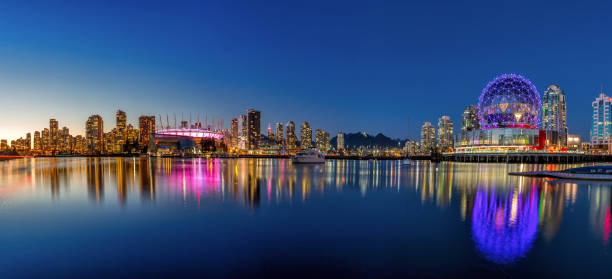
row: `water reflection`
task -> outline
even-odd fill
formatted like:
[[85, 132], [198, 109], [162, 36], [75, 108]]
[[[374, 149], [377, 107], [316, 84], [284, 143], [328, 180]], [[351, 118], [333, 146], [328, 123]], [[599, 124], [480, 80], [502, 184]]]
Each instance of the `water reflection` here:
[[[555, 180], [508, 176], [507, 172], [534, 170], [560, 170], [578, 165], [522, 165], [430, 163], [425, 163], [405, 172], [410, 185], [416, 190], [424, 204], [432, 203], [442, 209], [449, 207], [452, 202], [456, 202], [462, 220], [471, 221], [472, 237], [476, 248], [487, 260], [499, 264], [512, 264], [524, 257], [529, 253], [539, 233], [546, 242], [552, 242], [561, 227], [565, 210], [572, 210], [578, 198], [579, 186], [588, 189], [589, 211], [589, 219], [592, 232], [607, 246], [609, 242], [610, 234], [611, 183], [605, 184], [593, 184], [587, 181], [578, 183], [574, 181]], [[458, 201], [453, 201], [453, 194], [457, 195]]]
[[589, 215], [589, 221], [592, 231], [597, 237], [601, 238], [604, 245], [608, 245], [610, 238], [611, 226], [610, 213], [612, 204], [611, 203], [611, 192], [609, 187], [603, 187], [599, 185], [594, 185], [589, 188], [589, 198], [590, 202]]
[[471, 231], [474, 248], [488, 261], [499, 264], [512, 264], [527, 256], [540, 235], [547, 243], [552, 242], [564, 225], [564, 218], [580, 199], [588, 203], [588, 216], [582, 216], [589, 224], [592, 234], [605, 246], [610, 243], [611, 224], [610, 215], [612, 193], [608, 184], [570, 181], [560, 181], [508, 176], [507, 172], [543, 169], [555, 170], [572, 166], [548, 165], [518, 165], [420, 162], [414, 167], [402, 167], [398, 161], [329, 161], [322, 165], [294, 165], [287, 159], [228, 159], [112, 158], [15, 159], [0, 163], [0, 201], [3, 207], [18, 202], [76, 203], [88, 200], [93, 205], [116, 205], [122, 208], [135, 204], [178, 204], [187, 208], [200, 209], [203, 204], [216, 202], [236, 204], [254, 212], [265, 206], [284, 204], [307, 203], [316, 198], [351, 192], [363, 197], [381, 191], [411, 196], [407, 202], [419, 202], [424, 206], [435, 206], [443, 211], [456, 213]]
[[87, 175], [87, 183], [89, 196], [90, 200], [95, 201], [93, 202], [99, 203], [103, 200], [104, 192], [104, 185], [103, 172], [102, 167], [104, 166], [100, 164], [100, 158], [96, 158], [94, 159], [90, 159], [94, 161], [86, 163]]
[[525, 193], [514, 191], [496, 194], [496, 189], [479, 189], [476, 194], [473, 210], [472, 225], [473, 237], [477, 247], [484, 255], [488, 259], [496, 263], [503, 264], [513, 263], [518, 259], [525, 256], [530, 249], [536, 236], [538, 223], [538, 213], [539, 193], [535, 187]]

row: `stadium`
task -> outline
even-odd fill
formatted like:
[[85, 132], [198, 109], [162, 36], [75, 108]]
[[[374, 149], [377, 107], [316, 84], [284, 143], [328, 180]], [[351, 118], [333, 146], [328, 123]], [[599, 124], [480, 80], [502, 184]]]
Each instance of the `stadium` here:
[[149, 154], [156, 156], [183, 156], [191, 154], [197, 154], [203, 151], [215, 149], [221, 142], [223, 138], [223, 134], [219, 132], [198, 128], [183, 128], [179, 129], [167, 129], [159, 130], [150, 135]]

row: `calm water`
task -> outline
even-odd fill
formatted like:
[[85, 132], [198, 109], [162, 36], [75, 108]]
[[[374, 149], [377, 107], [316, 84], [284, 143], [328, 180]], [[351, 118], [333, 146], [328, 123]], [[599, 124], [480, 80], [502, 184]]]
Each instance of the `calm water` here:
[[429, 277], [485, 276], [532, 277], [612, 277], [611, 212], [610, 183], [549, 180], [507, 176], [508, 171], [565, 168], [557, 165], [519, 165], [419, 162], [417, 166], [403, 167], [396, 161], [329, 161], [324, 165], [294, 165], [284, 159], [214, 159], [63, 158], [59, 159], [24, 159], [0, 162], [0, 272], [2, 278], [47, 277], [171, 277], [319, 277], [323, 276], [384, 277], [424, 276]]

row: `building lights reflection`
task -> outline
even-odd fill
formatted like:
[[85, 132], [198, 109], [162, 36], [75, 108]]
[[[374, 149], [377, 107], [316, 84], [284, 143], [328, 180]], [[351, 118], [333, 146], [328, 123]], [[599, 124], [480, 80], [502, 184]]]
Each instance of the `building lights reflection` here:
[[612, 192], [609, 185], [594, 185], [589, 187], [589, 198], [590, 202], [589, 217], [589, 221], [591, 228], [591, 230], [594, 235], [602, 240], [604, 247], [609, 244], [611, 229], [611, 218], [610, 213], [612, 205], [611, 201], [612, 197]]
[[323, 165], [297, 165], [286, 159], [224, 159], [118, 158], [67, 158], [43, 159], [31, 158], [7, 161], [0, 165], [0, 202], [23, 191], [36, 193], [38, 199], [54, 202], [77, 201], [83, 198], [93, 204], [112, 204], [123, 206], [132, 203], [154, 204], [177, 203], [187, 208], [201, 210], [214, 203], [230, 203], [254, 212], [261, 207], [310, 203], [323, 196], [354, 195], [360, 198], [389, 192], [419, 200], [422, 206], [433, 206], [455, 215], [472, 230], [474, 245], [484, 258], [492, 262], [505, 264], [514, 262], [527, 254], [538, 234], [545, 241], [552, 242], [563, 228], [563, 217], [575, 203], [588, 201], [588, 216], [583, 216], [587, 220], [593, 235], [605, 245], [609, 245], [611, 232], [611, 193], [609, 185], [581, 182], [547, 180], [508, 176], [507, 172], [521, 170], [526, 171], [543, 169], [556, 170], [572, 166], [513, 164], [475, 164], [450, 162], [436, 163], [421, 161], [410, 167], [401, 166], [399, 161], [329, 160]]
[[478, 249], [488, 260], [500, 264], [510, 264], [525, 256], [533, 244], [538, 228], [538, 191], [533, 187], [532, 190], [524, 194], [513, 192], [496, 194], [494, 190], [479, 189], [476, 194], [472, 218], [472, 235]]

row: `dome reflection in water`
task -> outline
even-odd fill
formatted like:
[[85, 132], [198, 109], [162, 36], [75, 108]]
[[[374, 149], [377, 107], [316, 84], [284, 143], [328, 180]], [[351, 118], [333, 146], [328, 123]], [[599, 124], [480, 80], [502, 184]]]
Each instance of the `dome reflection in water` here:
[[487, 260], [500, 264], [510, 264], [525, 256], [532, 247], [538, 228], [538, 191], [534, 186], [528, 193], [513, 192], [496, 194], [494, 189], [489, 190], [481, 188], [477, 191], [473, 211], [472, 228], [473, 238], [477, 247]]

